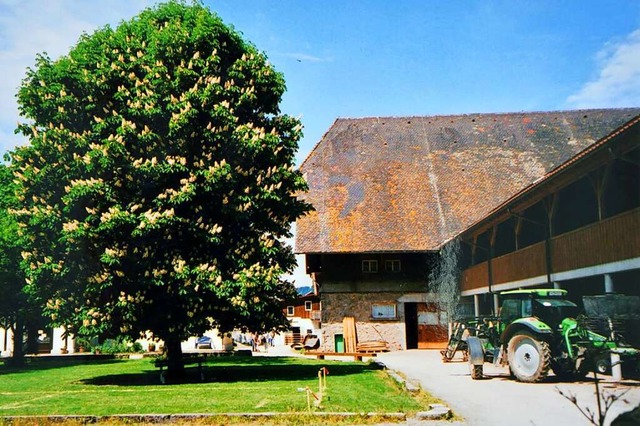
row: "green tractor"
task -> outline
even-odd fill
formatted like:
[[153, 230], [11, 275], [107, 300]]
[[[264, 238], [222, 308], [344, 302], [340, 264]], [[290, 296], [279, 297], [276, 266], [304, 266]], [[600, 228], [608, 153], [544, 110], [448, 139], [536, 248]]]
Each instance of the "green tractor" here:
[[[457, 332], [464, 332], [464, 337], [455, 339], [453, 334], [451, 340], [457, 340], [463, 346], [470, 365], [472, 379], [479, 379], [483, 377], [483, 362], [491, 362], [495, 364], [508, 364], [511, 373], [518, 381], [533, 383], [545, 379], [551, 370], [562, 380], [579, 380], [609, 359], [612, 352], [637, 359], [638, 350], [623, 346], [618, 342], [589, 330], [579, 319], [579, 309], [577, 305], [566, 298], [566, 290], [556, 289], [532, 289], [501, 292], [501, 308], [499, 317], [477, 318], [461, 326]], [[447, 353], [445, 349], [442, 356], [445, 361]]]

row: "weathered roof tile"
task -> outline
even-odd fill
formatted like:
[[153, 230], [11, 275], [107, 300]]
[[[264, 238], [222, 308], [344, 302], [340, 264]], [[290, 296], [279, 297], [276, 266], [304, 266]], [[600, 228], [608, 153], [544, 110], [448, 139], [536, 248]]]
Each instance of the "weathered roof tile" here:
[[436, 250], [445, 242], [481, 218], [508, 198], [640, 113], [640, 108], [574, 111], [415, 117], [338, 119], [300, 167], [309, 182], [310, 191], [303, 197], [315, 207], [315, 211], [297, 221], [296, 252], [307, 253], [417, 251]]

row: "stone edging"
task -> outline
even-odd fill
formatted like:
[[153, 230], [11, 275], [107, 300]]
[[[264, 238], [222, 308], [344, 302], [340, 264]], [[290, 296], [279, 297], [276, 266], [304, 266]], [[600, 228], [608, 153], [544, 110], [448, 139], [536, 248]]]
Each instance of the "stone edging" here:
[[309, 416], [319, 418], [374, 418], [382, 420], [405, 421], [407, 418], [405, 413], [374, 413], [336, 412], [317, 412], [309, 413], [305, 412], [293, 413], [264, 412], [262, 413], [203, 413], [181, 414], [140, 414], [100, 415], [66, 415], [0, 416], [0, 422], [22, 422], [26, 421], [39, 423], [45, 421], [55, 423], [61, 423], [67, 421], [79, 422], [84, 424], [113, 421], [119, 421], [125, 423], [166, 423], [213, 418], [223, 418], [258, 419], [284, 417], [302, 417]]
[[[450, 418], [452, 414], [450, 409], [446, 406], [442, 404], [430, 404], [430, 410], [416, 413], [416, 418], [419, 420], [437, 420]], [[413, 394], [419, 393], [421, 389], [419, 383], [412, 380], [406, 379], [397, 372], [389, 369], [381, 362], [377, 362], [389, 375], [392, 378], [409, 392]]]

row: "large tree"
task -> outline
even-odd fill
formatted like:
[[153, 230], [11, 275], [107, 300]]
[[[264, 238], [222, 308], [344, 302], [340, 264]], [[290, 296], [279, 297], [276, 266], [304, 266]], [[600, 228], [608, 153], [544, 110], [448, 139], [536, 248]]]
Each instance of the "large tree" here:
[[254, 331], [287, 327], [280, 303], [296, 294], [292, 285], [281, 278], [296, 265], [292, 250], [281, 241], [290, 234], [289, 224], [311, 208], [295, 196], [307, 187], [293, 160], [302, 129], [299, 121], [280, 112], [279, 105], [285, 86], [283, 76], [272, 68], [265, 56], [204, 6], [172, 1], [147, 10], [114, 29], [107, 26], [81, 38], [66, 56], [53, 60], [43, 53], [28, 72], [18, 92], [20, 111], [25, 120], [18, 128], [31, 142], [12, 153], [24, 208], [18, 217], [32, 245], [24, 252], [29, 292], [39, 297], [54, 323], [69, 326], [73, 332], [83, 335], [125, 334], [135, 338], [148, 331], [165, 342], [171, 372], [181, 373], [181, 340], [216, 326], [223, 331], [238, 327]]

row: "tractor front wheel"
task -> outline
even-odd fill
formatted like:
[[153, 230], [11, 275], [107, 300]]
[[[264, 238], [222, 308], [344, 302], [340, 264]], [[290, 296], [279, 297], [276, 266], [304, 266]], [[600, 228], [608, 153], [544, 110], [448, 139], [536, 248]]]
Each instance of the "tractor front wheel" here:
[[609, 358], [603, 356], [598, 358], [595, 363], [595, 371], [599, 374], [604, 374], [611, 375], [611, 363]]
[[551, 355], [548, 343], [539, 339], [527, 332], [520, 332], [512, 337], [509, 341], [507, 350], [509, 367], [511, 371], [518, 381], [532, 383], [538, 382], [546, 378], [549, 372]]
[[483, 365], [470, 365], [471, 375], [472, 379], [475, 380], [479, 380], [483, 378]]

